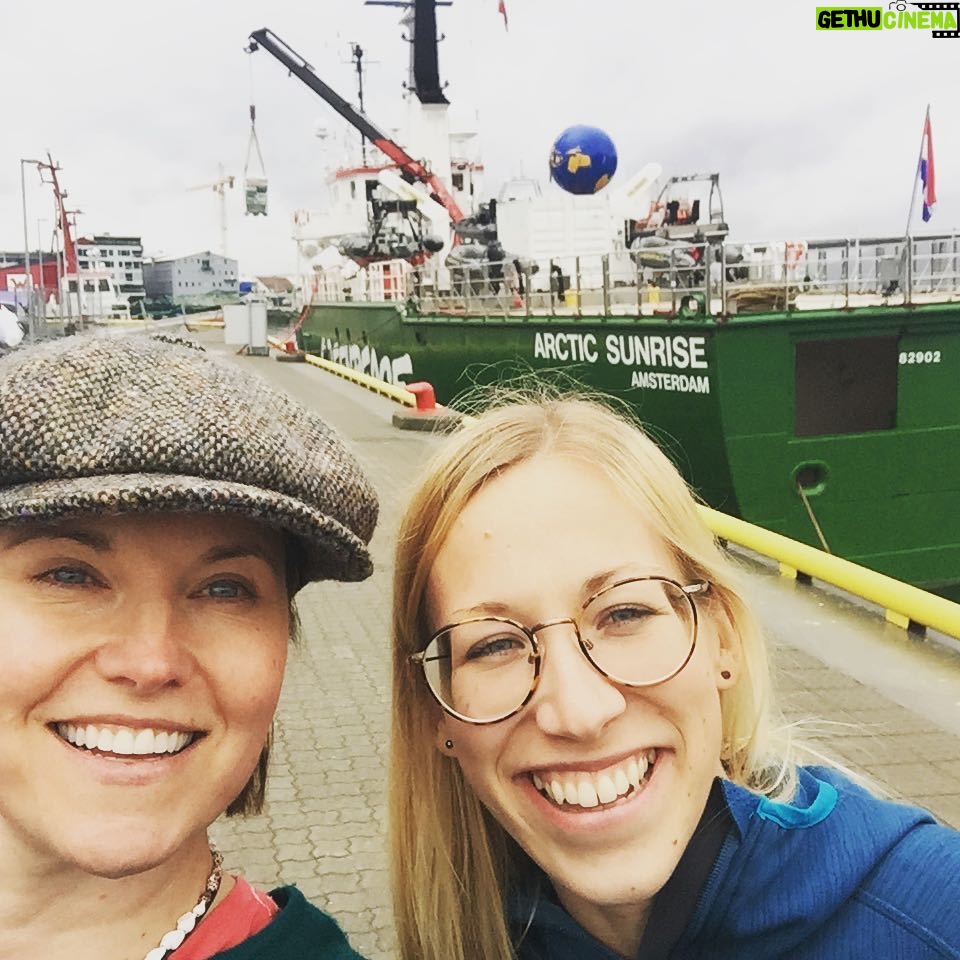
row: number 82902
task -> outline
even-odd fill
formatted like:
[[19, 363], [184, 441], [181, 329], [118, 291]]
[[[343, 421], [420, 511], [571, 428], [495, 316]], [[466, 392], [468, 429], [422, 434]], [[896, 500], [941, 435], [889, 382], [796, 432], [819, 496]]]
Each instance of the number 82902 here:
[[926, 351], [903, 351], [899, 353], [899, 364], [904, 365], [918, 364], [941, 363], [941, 351], [937, 350], [928, 350]]

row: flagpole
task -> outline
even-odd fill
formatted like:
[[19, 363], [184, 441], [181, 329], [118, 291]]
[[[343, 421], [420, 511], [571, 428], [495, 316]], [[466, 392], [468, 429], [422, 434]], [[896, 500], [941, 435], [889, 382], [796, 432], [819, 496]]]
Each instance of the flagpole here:
[[917, 159], [909, 209], [905, 234], [906, 238], [910, 236], [910, 229], [914, 213], [916, 196], [916, 188], [920, 173], [920, 167], [923, 156], [924, 138], [926, 134], [927, 124], [929, 120], [929, 114], [930, 106], [928, 102], [926, 109], [924, 123], [922, 128], [920, 146]]

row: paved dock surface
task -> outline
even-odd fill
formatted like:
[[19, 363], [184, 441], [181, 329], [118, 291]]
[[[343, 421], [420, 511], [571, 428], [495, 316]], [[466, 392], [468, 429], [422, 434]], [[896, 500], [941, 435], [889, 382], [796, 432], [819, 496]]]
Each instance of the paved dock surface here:
[[[397, 431], [390, 423], [395, 404], [305, 364], [278, 363], [274, 358], [238, 357], [237, 362], [255, 370], [318, 411], [348, 438], [381, 495], [381, 521], [371, 546], [377, 572], [363, 584], [314, 584], [299, 595], [304, 643], [291, 656], [277, 720], [265, 811], [257, 818], [221, 820], [213, 831], [229, 865], [263, 886], [296, 883], [310, 899], [337, 917], [357, 950], [371, 960], [394, 957], [385, 844], [385, 777], [388, 743], [391, 546], [402, 503], [424, 458], [442, 441], [430, 434]], [[913, 637], [884, 622], [877, 611], [832, 593], [785, 581], [772, 568], [743, 557], [750, 594], [771, 637], [779, 695], [785, 712], [798, 738], [872, 780], [878, 788], [926, 806], [946, 822], [960, 828], [960, 649]], [[199, 337], [217, 350], [215, 334]]]

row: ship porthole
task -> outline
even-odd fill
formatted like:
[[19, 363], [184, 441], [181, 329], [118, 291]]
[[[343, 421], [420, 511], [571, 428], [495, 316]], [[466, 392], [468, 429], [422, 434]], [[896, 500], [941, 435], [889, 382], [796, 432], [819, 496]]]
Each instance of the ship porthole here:
[[814, 496], [823, 493], [826, 488], [828, 475], [827, 463], [821, 461], [807, 461], [796, 466], [792, 472], [793, 484], [808, 496]]

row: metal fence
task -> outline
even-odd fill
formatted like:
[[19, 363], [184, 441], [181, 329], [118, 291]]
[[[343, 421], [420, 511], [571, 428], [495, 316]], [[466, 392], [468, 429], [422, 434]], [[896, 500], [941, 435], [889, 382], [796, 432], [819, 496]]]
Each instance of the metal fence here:
[[349, 277], [340, 269], [323, 271], [310, 278], [312, 302], [403, 302], [413, 304], [420, 312], [478, 316], [522, 316], [526, 315], [729, 316], [736, 314], [960, 301], [960, 235], [740, 243], [700, 243], [647, 236], [627, 250], [605, 255], [555, 258], [542, 262], [520, 258], [492, 262], [481, 257], [442, 264], [437, 258], [418, 268], [400, 260], [375, 263]]

